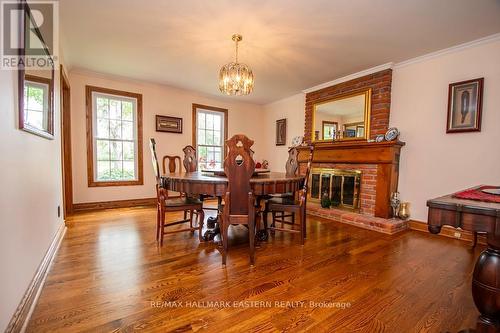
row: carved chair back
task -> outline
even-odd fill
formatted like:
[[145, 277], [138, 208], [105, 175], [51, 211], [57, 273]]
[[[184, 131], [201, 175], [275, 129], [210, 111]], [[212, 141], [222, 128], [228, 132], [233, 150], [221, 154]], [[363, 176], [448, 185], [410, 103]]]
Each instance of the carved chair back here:
[[169, 173], [175, 173], [177, 170], [177, 163], [179, 167], [179, 171], [181, 168], [181, 160], [180, 156], [175, 156], [165, 155], [163, 158], [162, 162], [163, 172], [165, 175], [167, 172], [167, 165], [166, 163], [168, 159], [168, 169]]
[[226, 141], [228, 149], [228, 154], [224, 161], [224, 170], [228, 179], [229, 205], [229, 215], [249, 215], [249, 205], [248, 198], [251, 191], [250, 180], [255, 170], [255, 162], [252, 157], [253, 153], [250, 147], [253, 145], [254, 141], [242, 134], [238, 134]]
[[165, 200], [168, 196], [168, 192], [165, 185], [162, 180], [160, 173], [159, 165], [156, 150], [156, 143], [154, 139], [150, 137], [151, 162], [152, 160], [153, 170], [155, 174], [156, 181], [156, 185], [157, 199], [159, 204]]
[[288, 176], [295, 176], [297, 172], [299, 166], [298, 161], [298, 152], [297, 148], [293, 147], [288, 152], [289, 156], [285, 166], [286, 174]]
[[301, 205], [305, 206], [308, 190], [308, 186], [310, 173], [314, 150], [314, 145], [309, 146], [310, 150], [310, 151], [308, 159], [304, 182], [302, 190], [300, 191], [299, 198]]
[[183, 148], [184, 156], [183, 164], [186, 172], [193, 172], [197, 171], [197, 161], [196, 150], [193, 146], [189, 145]]

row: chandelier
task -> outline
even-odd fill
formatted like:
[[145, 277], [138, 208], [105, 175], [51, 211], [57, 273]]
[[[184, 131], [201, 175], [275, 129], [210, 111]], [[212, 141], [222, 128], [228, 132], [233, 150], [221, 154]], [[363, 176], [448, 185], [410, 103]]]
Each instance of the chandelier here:
[[235, 43], [235, 61], [224, 65], [220, 70], [219, 77], [219, 89], [223, 94], [230, 95], [247, 95], [252, 92], [254, 84], [254, 77], [251, 69], [246, 65], [238, 62], [238, 42], [242, 41], [242, 36], [238, 34], [233, 34], [232, 39]]

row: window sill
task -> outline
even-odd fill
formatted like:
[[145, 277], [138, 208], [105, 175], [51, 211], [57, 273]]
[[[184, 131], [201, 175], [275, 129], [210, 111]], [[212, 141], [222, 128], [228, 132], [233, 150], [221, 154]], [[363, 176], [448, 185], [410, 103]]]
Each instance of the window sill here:
[[102, 187], [121, 186], [131, 186], [144, 185], [144, 183], [142, 179], [138, 180], [130, 181], [89, 181], [88, 183], [88, 187]]

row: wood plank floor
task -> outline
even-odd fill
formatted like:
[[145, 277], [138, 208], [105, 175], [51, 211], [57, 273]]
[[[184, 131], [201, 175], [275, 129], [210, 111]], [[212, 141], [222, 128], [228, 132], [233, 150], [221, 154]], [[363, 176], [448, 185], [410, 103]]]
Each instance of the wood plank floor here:
[[244, 228], [233, 227], [230, 234], [232, 238], [227, 268], [222, 268], [220, 253], [213, 244], [200, 244], [196, 234], [185, 233], [168, 235], [163, 248], [157, 248], [155, 240], [155, 210], [151, 208], [134, 208], [79, 214], [69, 219], [67, 232], [50, 272], [28, 327], [28, 332], [128, 332], [138, 330], [149, 332], [223, 332], [447, 332], [474, 326], [478, 313], [473, 304], [470, 287], [473, 265], [481, 249], [469, 250], [466, 243], [412, 231], [390, 236], [308, 216], [308, 238], [304, 247], [298, 246], [298, 235], [279, 233], [257, 249], [256, 266], [250, 269]]

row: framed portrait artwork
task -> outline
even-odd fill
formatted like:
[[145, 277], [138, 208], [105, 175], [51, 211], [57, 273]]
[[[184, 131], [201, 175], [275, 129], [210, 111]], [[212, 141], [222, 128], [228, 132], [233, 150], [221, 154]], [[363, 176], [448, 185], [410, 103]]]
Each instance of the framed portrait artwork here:
[[276, 146], [285, 145], [286, 143], [286, 119], [281, 119], [276, 121]]
[[159, 132], [181, 133], [182, 133], [182, 118], [173, 117], [167, 116], [156, 115], [156, 131]]
[[446, 132], [449, 133], [466, 132], [481, 131], [481, 125], [482, 99], [484, 78], [479, 78], [471, 80], [453, 83], [449, 85], [447, 124]]

